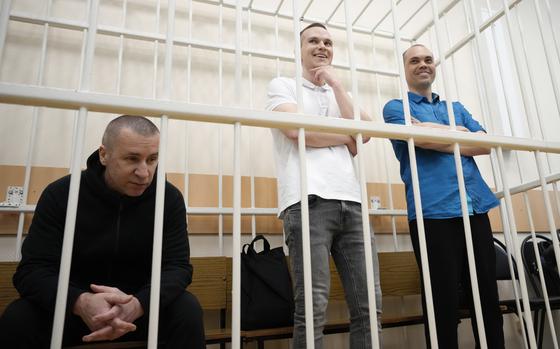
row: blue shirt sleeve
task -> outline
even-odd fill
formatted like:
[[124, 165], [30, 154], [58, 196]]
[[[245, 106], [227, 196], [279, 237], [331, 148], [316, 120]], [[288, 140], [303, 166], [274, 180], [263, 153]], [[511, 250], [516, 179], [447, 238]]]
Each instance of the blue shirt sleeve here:
[[[402, 100], [393, 99], [386, 104], [383, 109], [383, 115], [385, 123], [388, 123], [405, 125], [403, 104]], [[407, 150], [407, 142], [400, 140], [391, 140], [392, 145], [396, 156], [400, 161], [406, 154]]]
[[462, 122], [463, 126], [472, 132], [476, 132], [481, 131], [486, 132], [486, 131], [479, 122], [475, 120], [467, 109], [459, 102], [454, 102], [454, 110], [456, 115], [460, 115]]
[[386, 123], [399, 124], [405, 125], [403, 108], [403, 104], [401, 100], [394, 99], [385, 104], [383, 111], [383, 116]]

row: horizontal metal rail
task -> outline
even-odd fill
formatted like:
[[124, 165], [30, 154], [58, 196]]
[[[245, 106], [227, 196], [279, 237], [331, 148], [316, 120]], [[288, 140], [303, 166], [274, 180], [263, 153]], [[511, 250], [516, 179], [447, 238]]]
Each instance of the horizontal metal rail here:
[[120, 96], [98, 93], [6, 83], [0, 83], [0, 103], [7, 103], [67, 109], [78, 109], [83, 106], [91, 111], [120, 114], [125, 113], [152, 116], [167, 115], [172, 119], [231, 124], [240, 121], [243, 125], [270, 128], [304, 128], [309, 130], [351, 135], [362, 132], [365, 136], [403, 140], [411, 138], [438, 143], [451, 143], [456, 142], [462, 145], [471, 145], [493, 147], [500, 147], [513, 150], [533, 151], [537, 150], [549, 153], [560, 153], [560, 142], [492, 135], [485, 135], [456, 131], [444, 131], [421, 127], [398, 125], [356, 120], [318, 118], [314, 116], [291, 113], [282, 113], [267, 111], [199, 104], [134, 97]]
[[[535, 180], [516, 186], [510, 187], [510, 192], [512, 195], [528, 191], [542, 186], [540, 180]], [[560, 181], [560, 173], [550, 174], [552, 175], [545, 176], [546, 183], [549, 184], [554, 183]], [[496, 197], [500, 199], [504, 197], [504, 191], [499, 191], [495, 193]]]
[[[233, 208], [229, 207], [187, 207], [186, 211], [188, 215], [219, 215], [217, 214], [229, 215], [233, 214]], [[241, 215], [269, 216], [278, 214], [278, 208], [241, 208]], [[369, 215], [374, 216], [407, 216], [407, 210], [392, 209], [369, 209]], [[4, 207], [0, 206], [0, 213], [32, 213], [35, 211], [36, 205], [23, 205], [16, 207]]]

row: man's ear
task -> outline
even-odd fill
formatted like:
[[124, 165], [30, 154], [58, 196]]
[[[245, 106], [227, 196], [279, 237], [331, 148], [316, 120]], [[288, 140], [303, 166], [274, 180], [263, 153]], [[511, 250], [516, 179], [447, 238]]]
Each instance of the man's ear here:
[[106, 166], [107, 158], [107, 151], [104, 145], [100, 145], [98, 152], [99, 152], [99, 158], [102, 165]]

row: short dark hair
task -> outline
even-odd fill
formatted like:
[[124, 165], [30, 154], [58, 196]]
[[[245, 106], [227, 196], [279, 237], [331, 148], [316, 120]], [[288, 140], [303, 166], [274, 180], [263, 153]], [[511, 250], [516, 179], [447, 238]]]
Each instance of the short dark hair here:
[[405, 63], [406, 63], [405, 60], [405, 56], [409, 49], [411, 49], [411, 48], [419, 46], [424, 47], [428, 49], [424, 44], [418, 43], [412, 45], [404, 51], [402, 55], [403, 61]]
[[316, 22], [314, 22], [305, 27], [304, 29], [300, 31], [300, 39], [302, 35], [306, 30], [307, 30], [314, 27], [318, 27], [322, 28], [326, 30], [328, 30], [326, 26], [324, 24]]
[[107, 149], [111, 148], [116, 138], [120, 133], [122, 129], [127, 128], [138, 134], [148, 137], [159, 134], [159, 130], [155, 124], [144, 116], [130, 115], [121, 115], [110, 122], [106, 128], [102, 138], [102, 143]]

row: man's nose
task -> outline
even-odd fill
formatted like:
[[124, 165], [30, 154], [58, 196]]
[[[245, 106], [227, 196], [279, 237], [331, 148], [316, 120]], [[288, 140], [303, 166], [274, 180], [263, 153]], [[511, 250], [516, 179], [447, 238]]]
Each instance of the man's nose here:
[[149, 176], [149, 172], [148, 167], [146, 163], [143, 162], [136, 168], [135, 173], [138, 177], [145, 178]]

